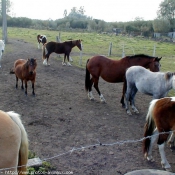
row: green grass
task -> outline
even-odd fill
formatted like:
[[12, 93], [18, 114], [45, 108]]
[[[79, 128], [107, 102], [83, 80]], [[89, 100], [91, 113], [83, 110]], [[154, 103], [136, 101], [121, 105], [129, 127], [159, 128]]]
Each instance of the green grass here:
[[[85, 69], [86, 60], [91, 57], [98, 54], [107, 56], [113, 59], [121, 59], [124, 46], [124, 51], [125, 55], [130, 55], [137, 54], [141, 53], [149, 55], [153, 55], [154, 46], [156, 46], [155, 56], [162, 57], [161, 64], [161, 71], [165, 72], [168, 71], [175, 72], [175, 47], [174, 43], [159, 42], [148, 39], [137, 37], [130, 37], [119, 35], [121, 36], [115, 36], [115, 34], [109, 34], [87, 33], [78, 33], [59, 31], [39, 30], [24, 28], [14, 28], [8, 27], [8, 38], [20, 39], [29, 42], [33, 44], [37, 47], [37, 43], [36, 36], [39, 34], [43, 34], [47, 36], [48, 41], [56, 41], [56, 36], [61, 36], [61, 41], [79, 39], [81, 39], [83, 44], [83, 49], [82, 66], [79, 65], [79, 56], [73, 58], [74, 62], [72, 63], [76, 66], [79, 66]], [[110, 43], [112, 43], [112, 55], [108, 56], [108, 52]], [[71, 51], [79, 53], [79, 49], [76, 47]], [[12, 51], [13, 49], [10, 45], [6, 51]], [[174, 95], [172, 92], [169, 94]], [[63, 59], [61, 58], [55, 58], [58, 59]]]

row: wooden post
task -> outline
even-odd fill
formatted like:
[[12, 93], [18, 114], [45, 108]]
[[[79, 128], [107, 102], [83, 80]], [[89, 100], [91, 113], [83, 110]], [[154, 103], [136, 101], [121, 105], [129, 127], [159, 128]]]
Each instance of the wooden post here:
[[3, 34], [2, 38], [4, 41], [6, 45], [7, 41], [7, 24], [6, 9], [6, 0], [2, 0], [2, 19], [3, 17], [2, 21], [3, 19], [2, 24], [2, 34]]
[[154, 44], [153, 52], [153, 56], [155, 56], [156, 50], [156, 45]]
[[126, 57], [125, 56], [124, 45], [124, 44], [123, 45], [122, 58]]
[[[60, 35], [60, 31], [59, 34], [59, 36], [56, 36], [56, 42], [61, 43]], [[58, 57], [61, 58], [61, 57], [58, 53]]]
[[82, 42], [81, 41], [81, 45], [82, 51], [81, 49], [80, 54], [79, 65], [82, 66], [82, 58], [83, 46]]
[[112, 52], [112, 41], [109, 46], [108, 56], [111, 56]]

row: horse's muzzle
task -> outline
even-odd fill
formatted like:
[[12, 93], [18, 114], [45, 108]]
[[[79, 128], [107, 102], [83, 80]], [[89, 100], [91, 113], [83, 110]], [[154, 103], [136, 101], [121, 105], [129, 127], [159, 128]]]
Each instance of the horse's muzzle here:
[[29, 72], [31, 76], [32, 75], [34, 74], [34, 71], [31, 71]]

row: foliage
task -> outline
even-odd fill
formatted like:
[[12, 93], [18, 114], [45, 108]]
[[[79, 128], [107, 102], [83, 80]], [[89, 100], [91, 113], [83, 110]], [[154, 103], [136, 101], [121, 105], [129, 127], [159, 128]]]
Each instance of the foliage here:
[[170, 24], [168, 20], [164, 19], [155, 19], [153, 22], [153, 28], [155, 32], [164, 33], [168, 33], [170, 30]]
[[172, 32], [175, 28], [175, 1], [173, 0], [165, 0], [162, 2], [161, 3], [159, 7], [158, 14], [159, 19], [160, 18], [167, 19], [169, 22], [171, 26], [171, 28]]

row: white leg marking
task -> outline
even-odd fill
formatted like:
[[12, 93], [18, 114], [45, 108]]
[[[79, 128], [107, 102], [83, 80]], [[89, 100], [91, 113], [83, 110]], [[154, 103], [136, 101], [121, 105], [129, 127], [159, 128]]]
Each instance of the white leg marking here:
[[94, 100], [94, 97], [91, 90], [89, 93], [88, 91], [88, 97], [90, 100]]
[[103, 95], [101, 93], [100, 97], [100, 101], [104, 103], [106, 103], [106, 101]]
[[166, 169], [168, 171], [172, 170], [171, 169], [171, 167], [167, 160], [165, 155], [164, 146], [165, 144], [164, 143], [158, 146], [159, 148], [160, 155], [161, 157], [161, 161], [162, 167]]
[[70, 62], [67, 63], [68, 66], [72, 66]]
[[152, 150], [153, 146], [158, 139], [159, 135], [158, 137], [158, 133], [157, 128], [156, 128], [153, 133], [151, 139], [149, 150], [147, 155], [146, 156], [147, 160], [150, 161], [154, 161], [154, 160], [152, 156]]

